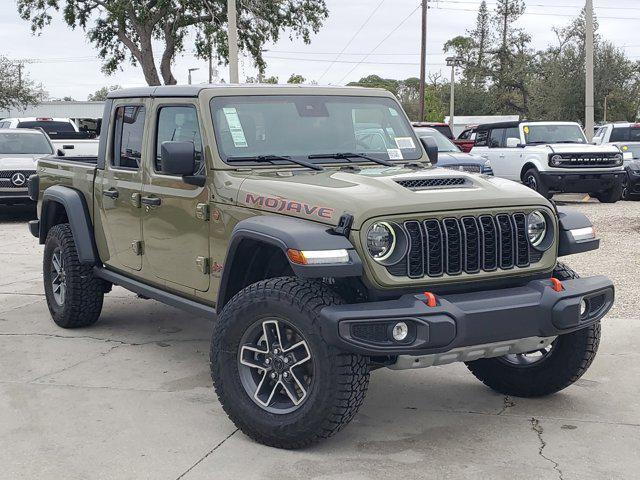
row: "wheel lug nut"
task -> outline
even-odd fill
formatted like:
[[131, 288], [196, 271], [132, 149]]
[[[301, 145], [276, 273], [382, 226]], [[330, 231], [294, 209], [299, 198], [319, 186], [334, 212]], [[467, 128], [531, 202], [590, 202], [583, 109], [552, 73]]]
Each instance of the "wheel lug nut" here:
[[283, 375], [284, 378], [288, 378], [289, 377], [289, 373], [288, 372], [284, 372]]
[[273, 372], [270, 374], [270, 378], [273, 379], [277, 378], [276, 377], [276, 373], [274, 372]]
[[276, 354], [276, 355], [280, 353], [279, 349], [277, 348], [274, 349], [274, 354]]
[[283, 361], [285, 364], [288, 364], [290, 361], [288, 357], [285, 357]]
[[271, 364], [271, 360], [270, 358], [266, 358], [264, 362], [266, 364], [264, 365], [269, 365]]

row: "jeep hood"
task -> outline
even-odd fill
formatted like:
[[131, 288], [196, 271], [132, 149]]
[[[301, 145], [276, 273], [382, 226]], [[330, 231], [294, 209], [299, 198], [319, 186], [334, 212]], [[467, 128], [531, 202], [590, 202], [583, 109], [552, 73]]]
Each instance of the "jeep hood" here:
[[[518, 183], [494, 177], [466, 173], [443, 168], [429, 167], [417, 170], [400, 166], [396, 167], [362, 167], [361, 171], [330, 168], [320, 172], [301, 170], [251, 172], [239, 187], [238, 204], [249, 208], [298, 217], [333, 225], [337, 224], [341, 215], [347, 213], [354, 215], [354, 228], [359, 229], [363, 222], [371, 218], [392, 215], [450, 211], [473, 208], [514, 207], [540, 205], [551, 206], [547, 200], [532, 190]], [[464, 185], [448, 185], [413, 189], [403, 185], [403, 181], [424, 180], [442, 179], [444, 183], [462, 183]]]
[[586, 153], [603, 154], [620, 153], [619, 149], [615, 146], [611, 145], [576, 144], [568, 144], [562, 143], [560, 144], [551, 144], [539, 145], [542, 147], [549, 153], [563, 154], [568, 153], [570, 154], [575, 153]]

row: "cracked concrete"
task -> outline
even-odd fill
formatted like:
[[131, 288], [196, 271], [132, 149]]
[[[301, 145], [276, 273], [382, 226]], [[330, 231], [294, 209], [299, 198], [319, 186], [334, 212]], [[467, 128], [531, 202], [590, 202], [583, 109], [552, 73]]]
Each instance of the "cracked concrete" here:
[[544, 450], [546, 446], [546, 443], [542, 436], [544, 431], [538, 419], [531, 417], [531, 424], [532, 430], [536, 433], [538, 438], [540, 442], [540, 447], [538, 452], [540, 456], [552, 464], [554, 469], [558, 472], [558, 477], [560, 480], [564, 480], [563, 474], [558, 463], [554, 460], [548, 457], [544, 454]]
[[[640, 325], [631, 287], [616, 289], [621, 306], [605, 321], [599, 355], [585, 376], [565, 391], [545, 399], [518, 399], [497, 394], [483, 386], [460, 364], [406, 372], [374, 371], [365, 404], [352, 424], [330, 440], [303, 451], [282, 451], [264, 447], [249, 440], [228, 420], [214, 395], [207, 366], [211, 323], [116, 288], [106, 297], [102, 317], [94, 327], [72, 331], [59, 330], [51, 321], [41, 292], [41, 247], [26, 233], [26, 215], [8, 223], [0, 208], [0, 479], [133, 479], [146, 478], [175, 480], [218, 479], [388, 479], [459, 478], [592, 480], [638, 478], [640, 441], [640, 354], [637, 347]], [[602, 227], [615, 217], [617, 222], [638, 222], [640, 204], [625, 203], [622, 214], [618, 204], [577, 206], [582, 209], [596, 209], [596, 228], [604, 237], [601, 251], [577, 256], [568, 262], [577, 270], [592, 274], [611, 271], [610, 261], [638, 246], [640, 233], [618, 236]], [[629, 267], [616, 264], [616, 281]], [[14, 262], [12, 253], [27, 253]]]

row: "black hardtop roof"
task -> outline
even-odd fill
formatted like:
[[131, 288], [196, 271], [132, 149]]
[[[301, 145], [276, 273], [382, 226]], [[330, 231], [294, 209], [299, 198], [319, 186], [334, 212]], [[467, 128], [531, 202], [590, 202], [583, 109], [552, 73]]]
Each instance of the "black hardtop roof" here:
[[507, 128], [518, 127], [522, 123], [526, 123], [526, 121], [510, 121], [506, 122], [501, 122], [485, 124], [479, 125], [475, 130], [486, 130], [500, 128]]

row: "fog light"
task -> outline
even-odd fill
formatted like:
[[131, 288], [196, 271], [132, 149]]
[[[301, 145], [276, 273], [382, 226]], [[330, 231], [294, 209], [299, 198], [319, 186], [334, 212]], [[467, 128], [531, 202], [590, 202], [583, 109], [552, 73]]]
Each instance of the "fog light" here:
[[582, 299], [580, 305], [580, 317], [585, 317], [587, 314], [589, 309], [589, 305], [587, 301], [588, 300]]
[[392, 333], [394, 340], [398, 341], [402, 341], [406, 339], [408, 335], [409, 330], [407, 324], [404, 322], [399, 322], [395, 324], [393, 328]]

